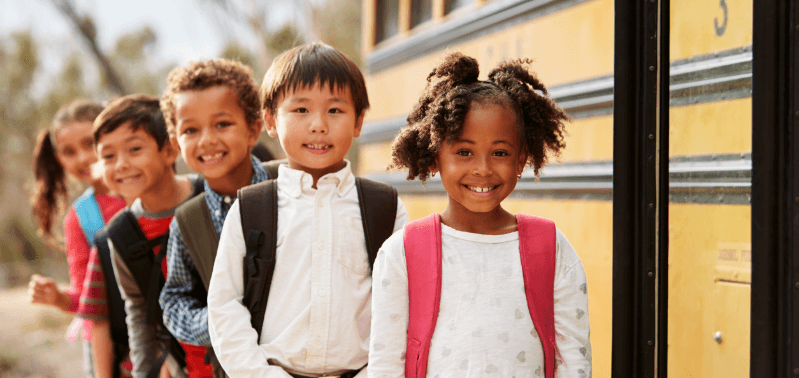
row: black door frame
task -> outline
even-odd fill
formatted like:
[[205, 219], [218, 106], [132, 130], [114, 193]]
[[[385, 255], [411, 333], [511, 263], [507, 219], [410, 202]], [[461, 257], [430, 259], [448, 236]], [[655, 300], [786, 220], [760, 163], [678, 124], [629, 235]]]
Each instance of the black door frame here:
[[612, 376], [616, 378], [645, 378], [666, 375], [666, 322], [668, 290], [668, 240], [667, 236], [668, 218], [668, 188], [669, 28], [669, 0], [615, 0], [614, 98], [613, 249], [613, 293]]
[[777, 378], [799, 377], [799, 317], [799, 244], [796, 240], [799, 236], [799, 144], [799, 107], [797, 91], [799, 87], [797, 36], [799, 28], [796, 2], [777, 0], [759, 0], [753, 11], [753, 24], [752, 175], [752, 235], [752, 263], [750, 377]]

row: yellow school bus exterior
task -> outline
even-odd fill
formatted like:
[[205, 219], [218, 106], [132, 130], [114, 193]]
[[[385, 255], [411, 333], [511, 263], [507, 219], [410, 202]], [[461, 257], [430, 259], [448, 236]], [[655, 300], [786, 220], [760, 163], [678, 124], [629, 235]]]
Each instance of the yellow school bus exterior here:
[[[571, 116], [564, 153], [544, 169], [537, 180], [531, 170], [524, 173], [514, 193], [502, 204], [510, 211], [532, 214], [552, 219], [574, 247], [583, 262], [588, 279], [594, 377], [611, 377], [613, 255], [612, 226], [614, 38], [614, 0], [363, 0], [363, 46], [365, 75], [371, 103], [359, 143], [358, 173], [396, 186], [412, 220], [443, 210], [448, 200], [438, 177], [429, 180], [425, 186], [416, 181], [406, 181], [403, 173], [385, 171], [390, 162], [390, 145], [425, 86], [427, 75], [448, 51], [460, 51], [479, 60], [482, 78], [501, 60], [521, 57], [534, 59], [532, 67], [549, 89], [549, 95]], [[669, 223], [668, 373], [672, 377], [749, 377], [749, 311], [751, 267], [749, 187], [751, 180], [751, 87], [752, 3], [738, 0], [715, 1], [671, 0], [670, 48]]]

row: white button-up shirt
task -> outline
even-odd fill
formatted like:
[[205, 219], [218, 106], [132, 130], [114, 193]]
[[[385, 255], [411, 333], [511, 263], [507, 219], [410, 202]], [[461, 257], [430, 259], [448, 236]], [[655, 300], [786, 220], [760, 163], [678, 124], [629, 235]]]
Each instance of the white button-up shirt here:
[[[320, 177], [316, 189], [312, 189], [312, 177], [307, 173], [280, 165], [278, 180], [278, 207], [277, 258], [260, 340], [250, 322], [250, 313], [243, 304], [243, 259], [246, 253], [238, 202], [234, 202], [224, 224], [209, 289], [208, 302], [209, 333], [216, 354], [227, 374], [233, 377], [289, 377], [282, 367], [304, 375], [315, 375], [346, 370], [356, 370], [367, 364], [368, 357], [371, 310], [371, 276], [363, 233], [357, 191], [348, 161], [345, 169]], [[409, 219], [404, 206], [398, 201], [394, 231], [400, 230]], [[357, 377], [365, 377], [367, 373], [365, 368]]]

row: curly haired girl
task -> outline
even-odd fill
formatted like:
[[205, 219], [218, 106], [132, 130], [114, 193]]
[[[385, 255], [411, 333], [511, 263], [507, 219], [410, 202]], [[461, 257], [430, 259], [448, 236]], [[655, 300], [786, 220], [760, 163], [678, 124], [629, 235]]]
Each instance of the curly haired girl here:
[[564, 147], [564, 123], [570, 119], [547, 95], [547, 89], [526, 66], [532, 61], [525, 59], [504, 62], [490, 72], [487, 80], [480, 80], [477, 60], [455, 52], [430, 73], [425, 91], [393, 145], [393, 167], [408, 169], [408, 179], [426, 180], [438, 173], [449, 198], [445, 211], [408, 224], [403, 233], [396, 233], [386, 241], [376, 259], [373, 277], [372, 328], [369, 367], [369, 377], [479, 376], [518, 377], [591, 377], [591, 365], [586, 278], [580, 259], [563, 234], [549, 220], [520, 214], [514, 215], [503, 209], [500, 203], [510, 195], [526, 166], [532, 166], [536, 176], [551, 155], [557, 156]]

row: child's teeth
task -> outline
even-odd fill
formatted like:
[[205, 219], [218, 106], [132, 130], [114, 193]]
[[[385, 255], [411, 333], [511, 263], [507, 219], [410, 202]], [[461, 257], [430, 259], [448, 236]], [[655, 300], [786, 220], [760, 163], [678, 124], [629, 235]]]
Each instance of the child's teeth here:
[[216, 153], [218, 154], [210, 155], [206, 155], [202, 157], [204, 161], [207, 161], [215, 159], [221, 158], [223, 154], [221, 153]]
[[470, 187], [470, 190], [481, 193], [489, 192], [492, 188], [471, 187]]
[[322, 144], [308, 144], [309, 148], [314, 149], [322, 149], [326, 148], [326, 145]]

